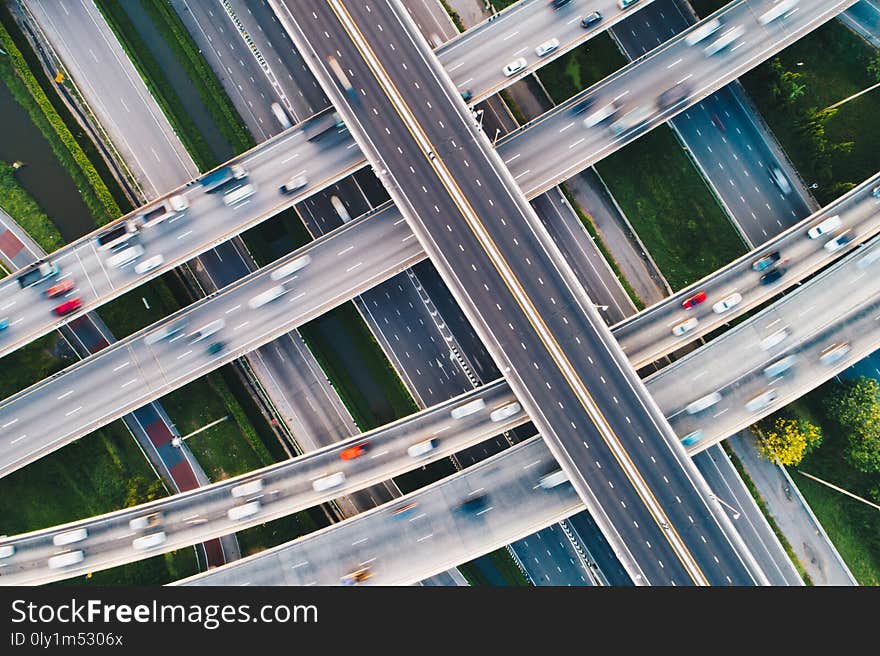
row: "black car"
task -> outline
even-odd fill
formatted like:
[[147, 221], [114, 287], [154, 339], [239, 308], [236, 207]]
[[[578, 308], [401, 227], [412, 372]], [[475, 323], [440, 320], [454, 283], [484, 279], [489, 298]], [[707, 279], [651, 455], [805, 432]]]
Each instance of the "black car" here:
[[579, 114], [588, 110], [594, 103], [594, 98], [587, 98], [577, 103], [572, 106], [571, 111], [574, 114]]
[[766, 285], [771, 284], [777, 281], [785, 274], [786, 270], [784, 267], [776, 267], [771, 269], [765, 273], [760, 277], [760, 283]]
[[594, 11], [583, 18], [581, 22], [581, 27], [588, 28], [602, 19], [602, 14], [598, 11]]
[[486, 509], [488, 502], [488, 497], [485, 493], [480, 495], [472, 496], [460, 503], [457, 507], [458, 510], [465, 513], [476, 514]]
[[551, 0], [551, 7], [554, 9], [558, 9], [570, 3], [571, 0]]

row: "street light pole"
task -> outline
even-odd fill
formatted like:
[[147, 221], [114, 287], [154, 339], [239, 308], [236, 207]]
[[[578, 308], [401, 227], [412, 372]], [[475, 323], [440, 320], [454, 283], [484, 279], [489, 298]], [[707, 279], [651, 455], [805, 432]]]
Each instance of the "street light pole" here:
[[740, 512], [735, 508], [729, 504], [725, 502], [714, 494], [710, 494], [709, 496], [712, 500], [716, 501], [720, 504], [729, 509], [733, 514], [733, 519], [735, 520], [739, 518]]
[[228, 419], [228, 415], [227, 415], [204, 426], [184, 436], [175, 437], [171, 440], [172, 446], [180, 448], [185, 440], [214, 426]]

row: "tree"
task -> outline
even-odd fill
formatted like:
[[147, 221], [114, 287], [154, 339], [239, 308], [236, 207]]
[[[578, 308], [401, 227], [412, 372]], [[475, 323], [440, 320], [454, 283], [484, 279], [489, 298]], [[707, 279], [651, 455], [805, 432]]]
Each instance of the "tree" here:
[[774, 417], [759, 423], [759, 433], [762, 437], [758, 443], [759, 453], [769, 460], [777, 461], [784, 465], [798, 465], [805, 455], [817, 447], [821, 442], [822, 438], [821, 429], [807, 420], [800, 418]]
[[829, 417], [840, 425], [848, 440], [846, 454], [852, 465], [864, 473], [880, 472], [880, 383], [874, 379], [861, 377], [853, 381], [848, 381], [826, 400], [825, 405]]

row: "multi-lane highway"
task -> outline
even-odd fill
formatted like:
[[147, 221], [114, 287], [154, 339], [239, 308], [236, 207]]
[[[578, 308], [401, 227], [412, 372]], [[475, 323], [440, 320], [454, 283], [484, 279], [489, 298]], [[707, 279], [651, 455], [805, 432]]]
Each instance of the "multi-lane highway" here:
[[[206, 300], [164, 320], [3, 402], [0, 406], [0, 444], [6, 445], [0, 467], [3, 475], [43, 455], [221, 365], [367, 289], [426, 256], [410, 229], [392, 206], [380, 212], [360, 218]], [[757, 251], [738, 260], [721, 271], [614, 328], [613, 334], [634, 365], [640, 366], [685, 344], [692, 333], [699, 335], [723, 325], [829, 263], [847, 249], [831, 255], [823, 246], [828, 239], [808, 239], [806, 229], [835, 214], [854, 237], [853, 244], [880, 230], [880, 200], [871, 194], [879, 179], [875, 176]], [[287, 280], [292, 292], [259, 308], [244, 310], [249, 299], [274, 286], [272, 271], [308, 253], [312, 262]], [[751, 265], [759, 255], [775, 251], [788, 260], [786, 274], [774, 285], [762, 285]], [[189, 341], [194, 330], [219, 318], [228, 324], [215, 338], [226, 342], [226, 350], [218, 354], [207, 353], [206, 344], [191, 346]], [[172, 343], [144, 344], [145, 336], [176, 324], [185, 317], [188, 326]], [[711, 305], [733, 292], [742, 295], [741, 303], [723, 314], [714, 313]], [[692, 317], [699, 317], [697, 327], [683, 337], [673, 337], [670, 327]], [[707, 300], [693, 309], [684, 310], [680, 302], [699, 291], [707, 291]], [[840, 283], [822, 278], [809, 286], [822, 285], [826, 294], [840, 294]], [[115, 390], [112, 403], [93, 390], [110, 389], [124, 372], [130, 373]], [[363, 251], [368, 259], [353, 259], [352, 254]]]
[[[687, 449], [691, 452], [697, 452], [787, 404], [873, 351], [878, 345], [877, 326], [880, 289], [880, 278], [877, 274], [880, 258], [880, 242], [874, 240], [813, 280], [792, 292], [775, 304], [648, 379], [647, 385], [680, 436], [701, 429], [703, 437]], [[715, 402], [692, 414], [685, 409], [693, 402], [716, 392], [720, 395]], [[760, 404], [757, 399], [769, 391], [775, 396]], [[778, 370], [764, 371], [775, 364]], [[828, 353], [844, 344], [843, 349]]]
[[[489, 97], [595, 36], [651, 4], [653, 0], [642, 0], [621, 11], [617, 0], [592, 0], [588, 8], [575, 1], [555, 11], [546, 0], [524, 0], [514, 4], [437, 49], [435, 54], [459, 90], [463, 93], [469, 90], [473, 96], [467, 101], [472, 104]], [[599, 10], [602, 19], [585, 27], [581, 23], [585, 15]], [[509, 75], [503, 70], [505, 66], [520, 59], [524, 60], [521, 69]], [[554, 40], [557, 44], [541, 56], [536, 53], [536, 48]], [[485, 38], [491, 30], [493, 38]]]
[[[699, 553], [700, 564], [713, 572], [705, 575], [679, 533], [693, 530], [677, 508], [656, 502], [657, 487], [645, 481], [669, 473], [666, 484], [682, 498], [699, 497], [687, 460], [627, 364], [569, 270], [562, 269], [550, 254], [555, 248], [523, 197], [513, 191], [513, 183], [488, 141], [479, 137], [473, 121], [451, 84], [438, 77], [423, 41], [412, 37], [414, 28], [394, 5], [372, 5], [369, 11], [352, 3], [331, 2], [330, 7], [312, 2], [287, 4], [291, 36], [367, 151], [426, 250], [545, 438], [555, 450], [612, 541], [629, 550], [626, 562], [640, 582], [752, 582], [752, 578], [729, 542], [737, 536], [724, 534], [707, 504], [701, 507], [699, 529], [711, 553]], [[635, 465], [620, 441], [623, 432], [640, 432], [649, 437], [643, 443], [666, 463], [649, 473]], [[322, 63], [330, 56], [337, 58], [357, 94], [347, 98], [370, 111], [354, 112]], [[607, 387], [600, 388], [603, 416], [570, 362], [590, 362]], [[595, 488], [629, 500], [625, 514], [616, 502], [599, 504], [593, 496]], [[308, 41], [303, 33], [334, 36]], [[375, 143], [396, 145], [375, 153]], [[615, 530], [627, 531], [626, 546]], [[650, 537], [644, 545], [632, 533]], [[633, 517], [641, 518], [640, 526], [632, 528]], [[696, 534], [687, 540], [695, 546]], [[554, 304], [562, 310], [547, 311]]]
[[[384, 279], [401, 271], [423, 257], [411, 245], [415, 240], [399, 218], [401, 228], [396, 234], [370, 228], [374, 224], [365, 217], [345, 225], [337, 234], [347, 236], [342, 240], [320, 239], [269, 267], [228, 286], [223, 293], [198, 302], [162, 321], [110, 346], [94, 356], [101, 359], [101, 367], [91, 367], [92, 357], [14, 396], [0, 408], [0, 440], [3, 463], [1, 476], [140, 406], [244, 354], [364, 291], [377, 281], [372, 275], [361, 277], [360, 272], [384, 269]], [[249, 305], [253, 298], [283, 284], [284, 294], [255, 308]], [[311, 259], [305, 267], [282, 276], [284, 266], [307, 256]], [[344, 262], [352, 284], [339, 284], [337, 261]], [[154, 338], [171, 326], [180, 326], [177, 333], [154, 342]], [[223, 327], [209, 335], [203, 328], [223, 321]], [[365, 250], [365, 259], [351, 257], [356, 245]], [[210, 352], [209, 345], [222, 344], [220, 352]], [[103, 384], [105, 375], [111, 375], [113, 384]], [[260, 321], [255, 318], [254, 310], [259, 309]], [[249, 284], [257, 276], [262, 282]], [[271, 279], [273, 270], [280, 279]]]
[[[583, 509], [583, 505], [571, 485], [564, 483], [548, 490], [537, 485], [540, 477], [558, 467], [543, 441], [536, 437], [441, 481], [393, 502], [290, 543], [179, 582], [184, 585], [340, 585], [342, 577], [364, 568], [369, 568], [368, 585], [408, 585], [502, 546]], [[469, 510], [456, 508], [463, 502], [485, 493], [485, 503]], [[407, 514], [395, 514], [395, 510], [409, 503], [418, 504]]]
[[[14, 547], [14, 554], [0, 560], [0, 584], [38, 584], [108, 568], [203, 541], [208, 536], [221, 536], [278, 518], [372, 485], [447, 456], [525, 422], [527, 418], [521, 410], [505, 418], [492, 420], [491, 413], [516, 401], [507, 385], [498, 381], [489, 385], [383, 427], [293, 459], [187, 493], [81, 521], [0, 540], [0, 547]], [[77, 566], [58, 569], [47, 567], [47, 559], [72, 549], [83, 550], [87, 557]], [[165, 534], [161, 543], [145, 551], [132, 544], [133, 540], [157, 532]], [[75, 546], [59, 547], [57, 535], [83, 530], [87, 533]], [[480, 399], [484, 404], [469, 414], [453, 418], [451, 411]], [[236, 507], [259, 501], [259, 507], [252, 514], [235, 517]], [[141, 529], [132, 528], [129, 523], [134, 518], [152, 516], [156, 518]], [[435, 448], [419, 453], [410, 453], [409, 448], [435, 439]], [[313, 487], [314, 481], [340, 475], [344, 477], [333, 485]], [[364, 454], [351, 458], [352, 450], [365, 443]]]
[[[699, 48], [691, 48], [683, 41], [687, 32], [546, 115], [526, 129], [509, 136], [498, 149], [517, 183], [529, 197], [534, 196], [628, 142], [723, 85], [829, 18], [851, 2], [836, 2], [830, 7], [810, 7], [808, 0], [786, 23], [786, 28], [756, 26], [763, 39], [744, 38], [742, 47], [734, 47], [705, 61]], [[258, 192], [232, 208], [224, 208], [218, 194], [205, 194], [197, 187], [182, 190], [191, 207], [183, 218], [144, 230], [140, 235], [149, 255], [163, 254], [165, 262], [145, 275], [108, 269], [95, 247], [94, 236], [88, 236], [60, 250], [54, 257], [76, 277], [82, 307], [64, 319], [52, 316], [50, 304], [37, 302], [25, 316], [11, 317], [14, 330], [6, 332], [0, 342], [0, 356], [53, 329], [62, 322], [86, 312], [177, 265], [287, 207], [295, 199], [303, 198], [365, 164], [362, 156], [347, 134], [332, 134], [313, 143], [298, 130], [267, 142], [240, 158]], [[604, 127], [584, 129], [570, 111], [572, 104], [596, 95], [608, 102], [618, 95], [632, 103], [653, 103], [657, 95], [655, 83], [659, 80], [674, 84], [670, 70], [686, 59], [692, 60], [687, 82], [694, 87], [688, 99], [652, 116], [643, 127], [616, 137]], [[286, 197], [277, 193], [278, 186], [296, 174], [306, 174], [310, 185], [296, 196]], [[13, 307], [8, 303], [27, 298], [12, 278], [0, 284], [0, 307]], [[756, 23], [755, 17], [745, 11], [755, 3], [738, 2], [723, 10], [725, 19]], [[566, 153], [564, 158], [543, 156], [548, 152]], [[217, 219], [217, 213], [224, 214], [224, 222]]]

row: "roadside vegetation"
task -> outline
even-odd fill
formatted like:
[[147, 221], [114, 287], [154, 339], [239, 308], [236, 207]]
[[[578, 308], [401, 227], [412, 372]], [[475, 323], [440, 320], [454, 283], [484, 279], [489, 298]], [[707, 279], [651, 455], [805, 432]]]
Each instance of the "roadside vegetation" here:
[[769, 511], [763, 498], [740, 460], [726, 442], [721, 442], [722, 447], [731, 461], [768, 523], [791, 561], [807, 586], [815, 585], [795, 553], [793, 549], [772, 515]]
[[[595, 166], [629, 221], [673, 289], [679, 289], [717, 269], [746, 251], [745, 245], [700, 173], [686, 155], [668, 127], [660, 126], [604, 159]], [[560, 103], [625, 65], [626, 60], [608, 36], [600, 35], [542, 68], [540, 77], [554, 102]]]
[[880, 112], [880, 91], [869, 92], [834, 109], [830, 106], [880, 81], [880, 55], [860, 38], [837, 21], [833, 20], [799, 40], [743, 77], [742, 82], [807, 184], [818, 184], [812, 192], [821, 204], [827, 204], [877, 171], [877, 153], [880, 149], [880, 123], [875, 119]]
[[148, 89], [192, 157], [200, 171], [208, 170], [220, 163], [191, 117], [186, 111], [184, 104], [169, 82], [161, 67], [131, 21], [123, 5], [115, 0], [96, 0], [96, 5], [111, 28]]
[[880, 503], [880, 487], [877, 476], [877, 462], [880, 458], [880, 420], [880, 388], [875, 380], [862, 378], [842, 383], [832, 380], [786, 407], [787, 413], [820, 427], [823, 436], [821, 446], [807, 454], [797, 466], [789, 467], [790, 473], [811, 508], [854, 575], [861, 585], [880, 586], [880, 514], [877, 510], [803, 476], [800, 472], [809, 473], [875, 503]]
[[209, 65], [178, 15], [167, 0], [139, 0], [175, 54], [214, 119], [216, 124], [236, 154], [246, 151], [255, 145], [255, 141], [214, 72]]
[[16, 180], [14, 167], [6, 162], [0, 161], [0, 208], [15, 219], [43, 250], [50, 252], [54, 251], [64, 243], [64, 239], [56, 226], [36, 202], [20, 185]]
[[[167, 496], [162, 482], [151, 469], [122, 422], [117, 421], [31, 464], [0, 479], [0, 534], [13, 535], [81, 519]], [[119, 585], [164, 583], [196, 573], [195, 556], [192, 549], [182, 549], [170, 554], [97, 573], [90, 578], [81, 577], [72, 581], [81, 583]], [[51, 497], [51, 503], [47, 503], [47, 495]]]
[[[72, 177], [96, 223], [100, 225], [115, 219], [123, 213], [117, 200], [124, 198], [120, 190], [116, 198], [104, 180], [112, 179], [106, 166], [92, 144], [88, 149], [89, 155], [81, 144], [89, 142], [84, 132], [57, 97], [53, 103], [38, 80], [45, 78], [39, 68], [31, 69], [33, 65], [39, 66], [34, 57], [30, 63], [16, 44], [8, 28], [16, 32], [19, 39], [24, 39], [13, 22], [6, 6], [0, 6], [0, 46], [7, 54], [0, 57], [0, 79], [8, 88], [17, 102], [23, 106], [34, 123], [44, 135], [59, 161]], [[100, 161], [101, 174], [93, 162]]]

